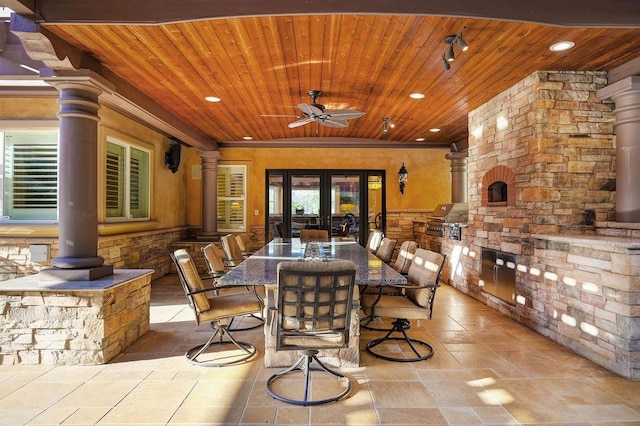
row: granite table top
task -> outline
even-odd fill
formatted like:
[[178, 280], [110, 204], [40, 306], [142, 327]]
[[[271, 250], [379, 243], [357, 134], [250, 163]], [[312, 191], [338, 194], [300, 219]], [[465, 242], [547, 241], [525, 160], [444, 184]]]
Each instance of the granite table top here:
[[[302, 261], [306, 245], [297, 238], [285, 239], [276, 238], [249, 257], [218, 280], [219, 285], [273, 285], [277, 283], [277, 265], [283, 261]], [[372, 284], [383, 285], [406, 284], [406, 278], [354, 241], [337, 239], [321, 243], [325, 260], [328, 261], [341, 259], [354, 261], [356, 267], [355, 284], [360, 285]]]

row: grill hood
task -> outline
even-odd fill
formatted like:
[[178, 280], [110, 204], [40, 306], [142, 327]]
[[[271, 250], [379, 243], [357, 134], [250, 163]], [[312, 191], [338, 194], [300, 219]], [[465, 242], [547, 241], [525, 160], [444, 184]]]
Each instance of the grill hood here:
[[441, 204], [436, 207], [429, 219], [432, 221], [436, 221], [444, 223], [466, 223], [468, 220], [468, 203], [450, 203], [448, 204]]

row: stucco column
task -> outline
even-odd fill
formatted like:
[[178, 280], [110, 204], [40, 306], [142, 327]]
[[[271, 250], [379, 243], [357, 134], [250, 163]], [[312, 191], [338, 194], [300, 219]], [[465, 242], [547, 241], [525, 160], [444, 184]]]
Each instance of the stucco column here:
[[111, 265], [103, 265], [104, 259], [97, 255], [98, 245], [97, 227], [98, 223], [97, 199], [98, 195], [97, 174], [99, 105], [98, 98], [101, 93], [112, 90], [110, 84], [94, 73], [83, 70], [76, 72], [53, 72], [43, 79], [60, 91], [59, 100], [59, 161], [58, 176], [59, 256], [53, 260], [54, 268], [65, 270], [96, 269], [92, 272], [64, 274], [57, 276], [72, 280], [92, 279], [111, 274], [113, 269]]
[[446, 154], [445, 158], [451, 161], [451, 203], [468, 203], [468, 181], [467, 166], [468, 152], [464, 151], [465, 152], [451, 152]]
[[217, 175], [218, 161], [221, 157], [220, 151], [199, 151], [198, 154], [202, 160], [202, 228], [196, 239], [206, 241], [218, 240], [217, 223]]
[[630, 223], [640, 222], [640, 113], [640, 76], [631, 76], [598, 90], [597, 94], [600, 99], [612, 99], [615, 103], [615, 108], [613, 112], [615, 118], [616, 148], [616, 221]]

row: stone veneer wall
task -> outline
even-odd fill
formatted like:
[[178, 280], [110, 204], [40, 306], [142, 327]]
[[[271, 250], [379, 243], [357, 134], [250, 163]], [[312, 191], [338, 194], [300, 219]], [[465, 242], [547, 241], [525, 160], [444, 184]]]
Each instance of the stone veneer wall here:
[[[14, 364], [81, 365], [106, 363], [148, 331], [150, 324], [151, 269], [130, 271], [117, 271], [117, 277], [125, 276], [125, 281], [108, 288], [83, 289], [87, 284], [79, 281], [75, 289], [72, 283], [65, 288], [47, 287], [38, 282], [37, 276], [25, 277], [7, 282], [0, 286], [0, 364]], [[111, 283], [116, 276], [96, 281]]]
[[[610, 185], [615, 176], [615, 153], [613, 129], [612, 103], [599, 101], [595, 92], [606, 85], [606, 74], [601, 72], [536, 72], [469, 115], [470, 136], [468, 165], [469, 177], [469, 224], [463, 231], [463, 241], [441, 240], [443, 252], [449, 257], [442, 279], [462, 291], [577, 352], [600, 365], [629, 378], [640, 379], [640, 284], [638, 277], [640, 266], [638, 228], [621, 228], [610, 222], [615, 216], [615, 194]], [[481, 251], [484, 247], [515, 254], [518, 266], [516, 277], [516, 304], [511, 305], [481, 291]], [[499, 165], [509, 167], [515, 175], [515, 205], [511, 207], [482, 207], [482, 180], [486, 172]]]
[[[169, 273], [172, 269], [171, 261], [169, 255], [172, 241], [182, 240], [188, 231], [184, 228], [174, 228], [154, 231], [129, 233], [129, 234], [99, 237], [98, 246], [98, 255], [104, 257], [105, 263], [113, 264], [116, 269], [154, 269], [153, 279], [160, 277]], [[58, 253], [58, 240], [54, 238], [39, 238], [35, 239], [19, 238], [5, 238], [0, 241], [0, 281], [6, 280], [38, 273], [42, 269], [50, 267], [52, 262], [35, 263], [30, 261], [29, 254], [29, 246], [37, 244], [50, 245], [50, 259], [57, 257]]]

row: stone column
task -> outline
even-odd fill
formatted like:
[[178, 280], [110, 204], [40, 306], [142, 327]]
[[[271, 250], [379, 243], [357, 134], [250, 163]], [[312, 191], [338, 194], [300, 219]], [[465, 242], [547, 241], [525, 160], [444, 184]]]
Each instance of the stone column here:
[[451, 152], [446, 154], [445, 158], [451, 161], [451, 175], [452, 179], [451, 184], [451, 203], [468, 203], [468, 181], [467, 166], [468, 152], [464, 151], [465, 152]]
[[628, 223], [640, 223], [640, 103], [640, 76], [631, 76], [598, 90], [597, 94], [600, 99], [612, 99], [615, 103], [615, 108], [613, 112], [615, 118], [616, 148], [616, 221]]
[[217, 173], [218, 161], [221, 157], [220, 151], [199, 151], [198, 154], [202, 160], [202, 227], [197, 239], [203, 241], [214, 241], [218, 239], [217, 224]]
[[58, 171], [59, 255], [52, 263], [54, 268], [44, 270], [41, 274], [42, 279], [54, 278], [74, 281], [96, 279], [113, 273], [113, 265], [104, 265], [104, 259], [97, 255], [98, 243], [97, 229], [98, 221], [98, 195], [97, 174], [99, 105], [98, 98], [101, 93], [112, 91], [112, 85], [93, 72], [82, 70], [77, 72], [66, 72], [59, 71], [43, 77], [50, 84], [59, 89], [59, 167]]

